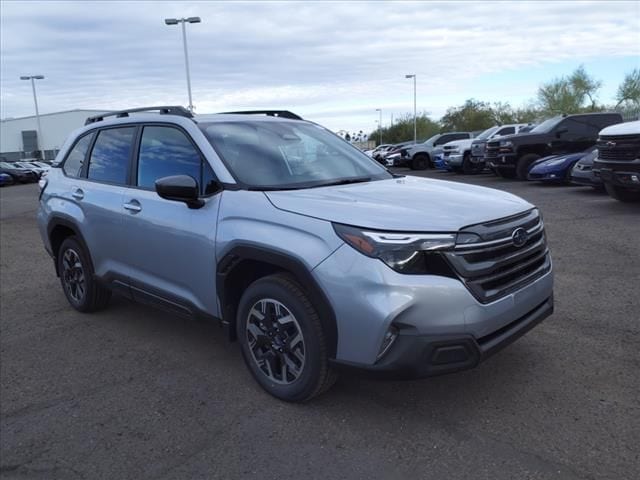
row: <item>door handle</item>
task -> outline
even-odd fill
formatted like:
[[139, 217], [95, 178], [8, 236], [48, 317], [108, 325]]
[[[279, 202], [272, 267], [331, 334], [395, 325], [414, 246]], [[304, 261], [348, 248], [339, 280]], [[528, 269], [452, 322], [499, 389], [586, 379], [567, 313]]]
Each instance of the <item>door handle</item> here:
[[142, 209], [141, 205], [140, 204], [137, 200], [132, 200], [129, 202], [124, 204], [123, 207], [127, 210], [133, 213], [137, 213], [141, 211]]
[[74, 198], [77, 200], [81, 200], [84, 198], [84, 194], [82, 190], [80, 188], [76, 188], [71, 195]]

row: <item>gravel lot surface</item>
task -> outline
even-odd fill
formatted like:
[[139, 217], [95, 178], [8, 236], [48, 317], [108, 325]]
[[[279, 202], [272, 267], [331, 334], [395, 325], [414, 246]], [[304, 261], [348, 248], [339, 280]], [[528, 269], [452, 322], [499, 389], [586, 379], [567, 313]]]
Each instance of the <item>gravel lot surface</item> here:
[[290, 405], [271, 398], [258, 387], [243, 364], [237, 344], [226, 344], [217, 326], [183, 319], [117, 298], [106, 311], [91, 315], [76, 313], [67, 303], [36, 229], [37, 185], [17, 186], [0, 189], [1, 272], [0, 333], [0, 475], [4, 478], [116, 479], [133, 478], [189, 479], [193, 478], [248, 479], [352, 478], [597, 479], [636, 479], [640, 468], [640, 206], [619, 203], [588, 188], [542, 186], [499, 179], [489, 175], [466, 177], [429, 170], [425, 176], [484, 185], [513, 192], [538, 205], [543, 211], [556, 272], [556, 313], [524, 337], [472, 371], [414, 382], [388, 382], [343, 376], [331, 391], [307, 405]]

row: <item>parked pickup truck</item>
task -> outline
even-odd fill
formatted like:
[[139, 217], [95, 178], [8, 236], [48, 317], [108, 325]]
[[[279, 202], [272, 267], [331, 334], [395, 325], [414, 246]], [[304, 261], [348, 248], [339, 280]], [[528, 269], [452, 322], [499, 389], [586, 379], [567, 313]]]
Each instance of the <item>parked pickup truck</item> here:
[[448, 132], [446, 133], [436, 134], [422, 143], [419, 143], [402, 150], [400, 157], [395, 159], [394, 166], [408, 166], [414, 170], [423, 170], [427, 168], [433, 168], [434, 164], [435, 156], [442, 151], [442, 146], [451, 141], [472, 138], [472, 134], [468, 132]]
[[499, 176], [526, 180], [531, 163], [542, 157], [557, 154], [571, 153], [583, 151], [596, 144], [599, 131], [611, 125], [623, 122], [620, 113], [588, 113], [582, 114], [557, 116], [546, 120], [527, 133], [511, 135], [488, 141], [485, 156], [485, 161]]
[[640, 121], [634, 121], [606, 128], [601, 131], [598, 141], [598, 156], [594, 161], [594, 173], [601, 178], [608, 193], [612, 197], [620, 201], [640, 201]]
[[459, 173], [471, 174], [480, 172], [485, 169], [484, 156], [484, 152], [487, 141], [502, 136], [519, 133], [521, 129], [527, 126], [527, 124], [510, 124], [512, 125], [494, 126], [484, 131], [477, 136], [471, 139], [456, 140], [448, 143], [443, 146], [443, 153], [444, 165], [446, 169]]

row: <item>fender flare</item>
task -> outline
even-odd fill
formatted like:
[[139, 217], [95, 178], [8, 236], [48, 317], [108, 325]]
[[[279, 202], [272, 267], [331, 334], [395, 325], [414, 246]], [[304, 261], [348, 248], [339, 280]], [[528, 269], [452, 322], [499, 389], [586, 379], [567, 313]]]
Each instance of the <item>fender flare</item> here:
[[326, 295], [303, 262], [281, 251], [265, 247], [247, 244], [240, 244], [235, 246], [224, 255], [217, 264], [216, 279], [216, 291], [221, 307], [221, 314], [223, 326], [232, 341], [235, 337], [235, 310], [230, 310], [226, 300], [228, 293], [224, 285], [232, 271], [243, 261], [247, 260], [260, 262], [281, 270], [290, 272], [305, 290], [314, 306], [318, 311], [323, 328], [327, 344], [329, 358], [335, 358], [337, 347], [338, 331], [335, 313]]
[[[76, 238], [81, 245], [91, 264], [91, 271], [95, 271], [90, 251], [84, 238], [76, 224], [67, 218], [56, 215], [49, 220], [47, 227], [47, 235], [51, 243], [52, 232], [56, 227], [61, 226], [65, 227], [73, 231]], [[57, 256], [58, 251], [54, 251], [52, 243], [52, 255], [54, 262], [57, 277], [59, 276]]]

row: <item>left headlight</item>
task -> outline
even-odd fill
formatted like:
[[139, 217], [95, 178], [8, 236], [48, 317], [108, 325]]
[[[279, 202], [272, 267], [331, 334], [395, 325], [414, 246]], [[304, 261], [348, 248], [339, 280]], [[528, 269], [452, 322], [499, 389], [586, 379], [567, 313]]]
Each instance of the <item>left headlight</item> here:
[[334, 229], [339, 237], [356, 250], [367, 256], [380, 259], [392, 269], [401, 273], [418, 274], [432, 273], [441, 274], [443, 270], [448, 270], [446, 263], [440, 255], [428, 255], [436, 252], [453, 249], [456, 244], [456, 234], [442, 233], [435, 234], [417, 233], [405, 233], [373, 231], [340, 224], [333, 224]]
[[500, 147], [512, 147], [513, 145], [514, 144], [510, 141], [500, 141]]

